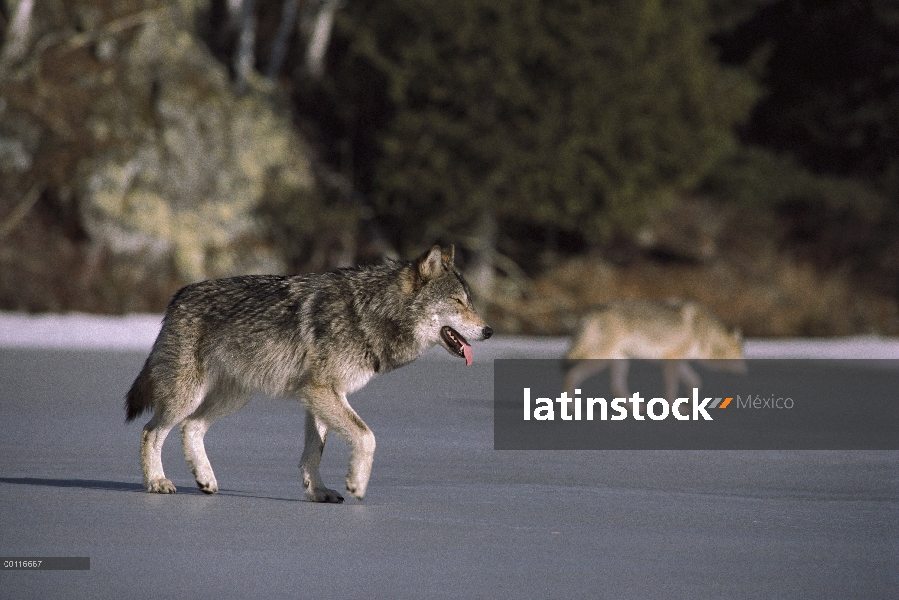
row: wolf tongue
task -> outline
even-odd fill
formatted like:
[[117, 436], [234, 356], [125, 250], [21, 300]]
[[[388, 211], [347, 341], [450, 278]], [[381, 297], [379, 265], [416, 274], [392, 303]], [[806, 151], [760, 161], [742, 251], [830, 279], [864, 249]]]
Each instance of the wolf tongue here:
[[462, 347], [465, 359], [466, 359], [466, 366], [471, 366], [473, 359], [471, 346], [466, 343], [462, 342]]

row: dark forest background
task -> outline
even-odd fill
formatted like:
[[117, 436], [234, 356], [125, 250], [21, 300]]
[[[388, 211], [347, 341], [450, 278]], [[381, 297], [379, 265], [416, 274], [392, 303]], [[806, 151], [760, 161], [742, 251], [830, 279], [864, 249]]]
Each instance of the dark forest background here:
[[458, 258], [495, 328], [508, 333], [565, 334], [588, 307], [619, 297], [690, 297], [706, 303], [750, 336], [898, 334], [899, 325], [899, 5], [888, 0], [838, 1], [780, 0], [508, 0], [344, 0], [4, 0], [0, 15], [0, 310], [109, 312], [161, 311], [172, 291], [192, 280], [251, 272], [301, 273], [416, 254], [435, 242], [456, 244]]

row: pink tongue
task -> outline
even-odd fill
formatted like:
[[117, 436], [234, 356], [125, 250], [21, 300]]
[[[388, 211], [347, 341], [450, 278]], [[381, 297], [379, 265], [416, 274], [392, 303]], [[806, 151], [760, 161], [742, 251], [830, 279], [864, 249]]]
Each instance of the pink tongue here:
[[471, 346], [467, 344], [462, 343], [464, 356], [466, 360], [466, 366], [471, 366], [473, 362], [472, 351]]

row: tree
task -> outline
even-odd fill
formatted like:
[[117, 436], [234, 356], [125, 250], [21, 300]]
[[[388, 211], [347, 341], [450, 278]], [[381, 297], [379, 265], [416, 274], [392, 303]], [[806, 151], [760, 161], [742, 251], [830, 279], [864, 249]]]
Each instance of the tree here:
[[[732, 125], [746, 115], [755, 98], [755, 89], [746, 75], [720, 67], [706, 39], [708, 22], [705, 0], [657, 0], [592, 2], [587, 0], [513, 0], [499, 4], [490, 0], [453, 0], [437, 3], [408, 0], [351, 2], [340, 28], [345, 48], [336, 61], [334, 86], [336, 101], [386, 109], [386, 113], [343, 112], [358, 122], [347, 128], [361, 130], [358, 121], [371, 117], [385, 124], [373, 132], [375, 155], [371, 181], [362, 185], [374, 196], [382, 216], [392, 221], [399, 239], [418, 246], [442, 233], [471, 231], [474, 221], [514, 219], [576, 230], [597, 241], [636, 224], [647, 211], [661, 204], [672, 192], [694, 186], [722, 156], [733, 150]], [[373, 102], [369, 95], [383, 91], [384, 102]]]
[[896, 158], [896, 149], [899, 145], [899, 9], [894, 2], [879, 0], [842, 1], [780, 0], [758, 11], [755, 15], [717, 36], [724, 60], [739, 65], [747, 63], [761, 49], [767, 49], [768, 56], [763, 83], [770, 93], [757, 107], [744, 131], [744, 137], [749, 142], [793, 153], [807, 166], [820, 173], [860, 177], [873, 181], [892, 178], [885, 191], [894, 195], [899, 191], [899, 162]]

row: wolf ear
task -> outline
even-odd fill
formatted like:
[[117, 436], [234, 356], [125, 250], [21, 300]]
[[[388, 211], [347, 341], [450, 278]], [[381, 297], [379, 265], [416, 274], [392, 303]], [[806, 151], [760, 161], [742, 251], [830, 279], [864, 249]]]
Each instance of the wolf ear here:
[[447, 267], [453, 266], [454, 262], [454, 245], [451, 244], [448, 248], [442, 249], [441, 252], [443, 264]]
[[443, 252], [439, 245], [434, 245], [430, 251], [420, 257], [417, 261], [417, 267], [420, 278], [424, 281], [428, 281], [437, 277], [444, 271]]

